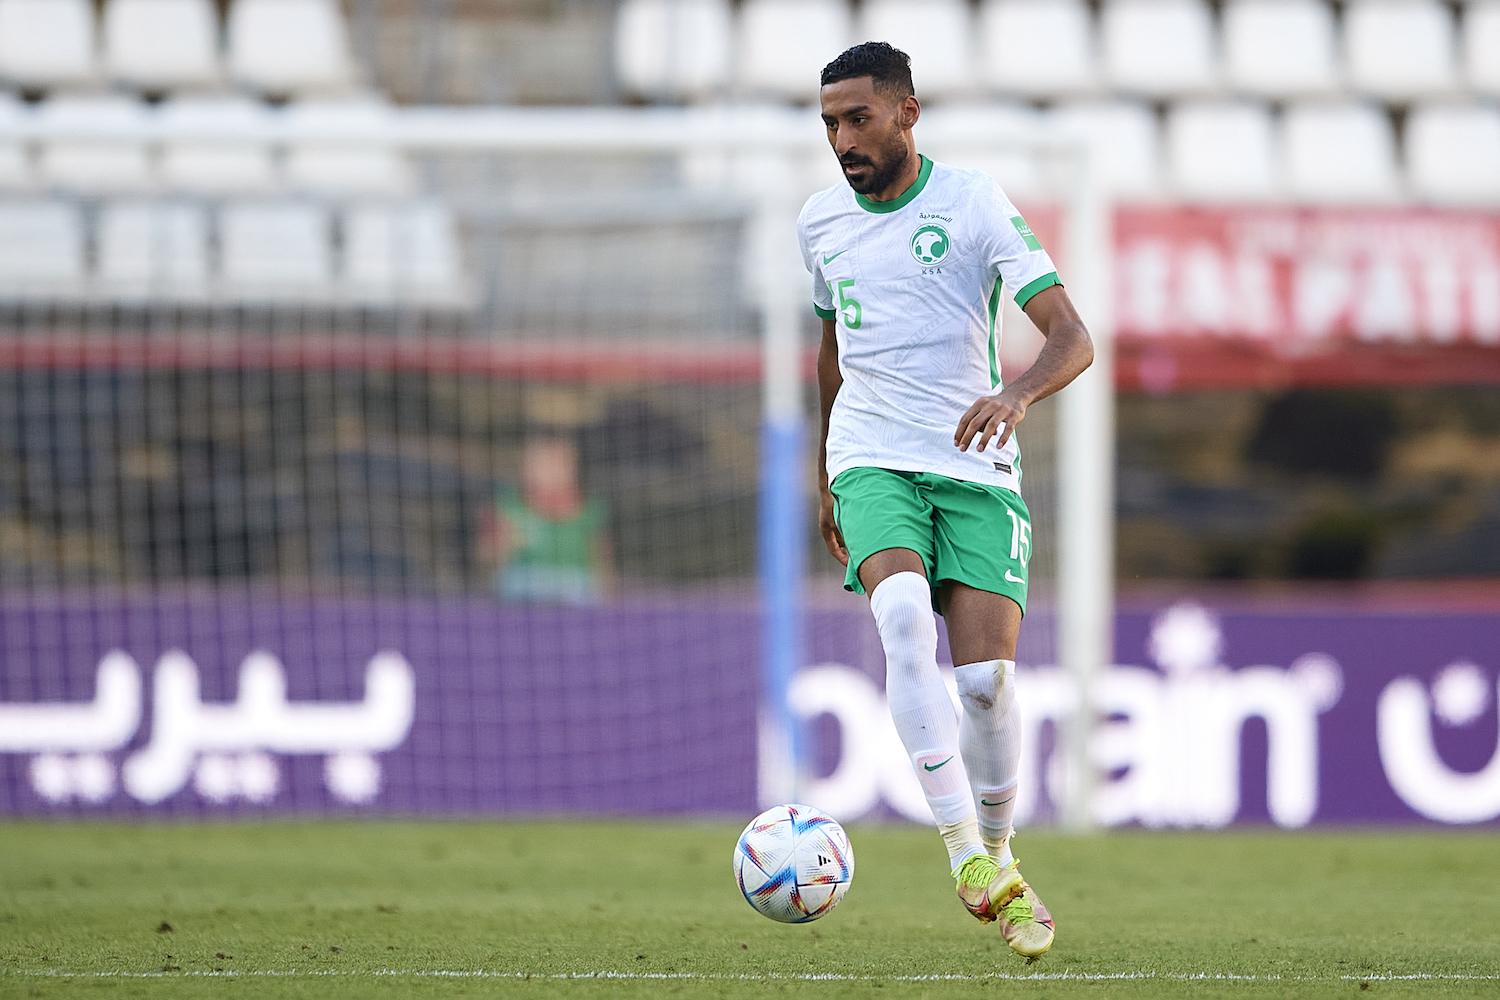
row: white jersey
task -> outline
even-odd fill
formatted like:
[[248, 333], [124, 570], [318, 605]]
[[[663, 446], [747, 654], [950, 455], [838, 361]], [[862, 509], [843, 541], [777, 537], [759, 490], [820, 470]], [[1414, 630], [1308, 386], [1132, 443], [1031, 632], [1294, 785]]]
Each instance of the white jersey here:
[[814, 307], [822, 318], [836, 321], [839, 367], [844, 381], [833, 406], [826, 444], [829, 481], [846, 469], [864, 466], [933, 474], [1020, 490], [1019, 447], [1014, 436], [1000, 449], [959, 451], [952, 442], [960, 418], [979, 397], [1000, 391], [998, 315], [1002, 282], [1019, 304], [1059, 281], [1053, 264], [1005, 193], [987, 173], [948, 167], [923, 157], [918, 180], [896, 200], [874, 203], [842, 183], [810, 197], [797, 225], [804, 261], [813, 278]]

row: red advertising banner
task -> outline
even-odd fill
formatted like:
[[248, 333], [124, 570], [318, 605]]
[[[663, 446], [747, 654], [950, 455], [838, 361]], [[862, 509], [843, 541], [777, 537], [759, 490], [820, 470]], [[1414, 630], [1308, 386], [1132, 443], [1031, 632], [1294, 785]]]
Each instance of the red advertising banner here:
[[1500, 214], [1420, 209], [1368, 209], [1123, 207], [1116, 212], [1116, 290], [1120, 388], [1157, 392], [1198, 388], [1384, 384], [1500, 382]]

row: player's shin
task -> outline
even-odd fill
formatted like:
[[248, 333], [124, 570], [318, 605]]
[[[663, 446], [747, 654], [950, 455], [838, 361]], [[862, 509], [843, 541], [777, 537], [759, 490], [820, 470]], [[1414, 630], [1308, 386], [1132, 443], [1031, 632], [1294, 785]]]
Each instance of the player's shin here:
[[884, 579], [871, 594], [870, 602], [887, 660], [887, 696], [892, 718], [945, 841], [954, 868], [982, 850], [968, 778], [959, 749], [958, 719], [936, 663], [937, 631], [931, 608], [931, 592], [927, 579], [917, 572], [901, 572]]
[[1015, 694], [1014, 661], [988, 660], [959, 666], [954, 670], [963, 713], [959, 728], [961, 753], [971, 784], [980, 833], [987, 852], [1005, 865], [1012, 860], [1009, 841], [1017, 791], [1021, 737], [1021, 721]]

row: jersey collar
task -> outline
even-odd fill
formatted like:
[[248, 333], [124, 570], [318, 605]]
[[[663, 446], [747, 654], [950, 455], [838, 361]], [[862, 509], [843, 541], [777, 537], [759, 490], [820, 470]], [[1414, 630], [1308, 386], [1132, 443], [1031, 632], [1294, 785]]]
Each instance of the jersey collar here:
[[883, 202], [872, 201], [862, 194], [855, 193], [855, 198], [859, 206], [872, 213], [888, 213], [896, 211], [906, 206], [922, 191], [932, 172], [933, 161], [923, 155], [919, 154], [921, 165], [917, 180], [897, 198]]

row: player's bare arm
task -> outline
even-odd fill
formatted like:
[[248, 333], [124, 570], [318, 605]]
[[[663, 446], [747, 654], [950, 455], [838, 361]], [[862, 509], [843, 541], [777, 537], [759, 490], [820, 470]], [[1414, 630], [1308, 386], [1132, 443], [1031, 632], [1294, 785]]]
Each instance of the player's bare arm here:
[[843, 565], [849, 564], [849, 552], [834, 517], [834, 499], [830, 490], [827, 469], [827, 440], [831, 411], [842, 382], [837, 353], [836, 321], [824, 319], [822, 323], [822, 336], [817, 361], [817, 374], [820, 400], [821, 422], [818, 470], [820, 495], [819, 528], [828, 550]]
[[996, 449], [1003, 446], [1023, 419], [1029, 406], [1065, 387], [1091, 364], [1094, 354], [1091, 338], [1062, 286], [1054, 285], [1036, 294], [1026, 303], [1024, 310], [1046, 339], [1034, 364], [997, 394], [981, 397], [962, 416], [955, 432], [954, 445], [965, 451], [977, 438], [976, 451], [984, 451], [993, 437]]

